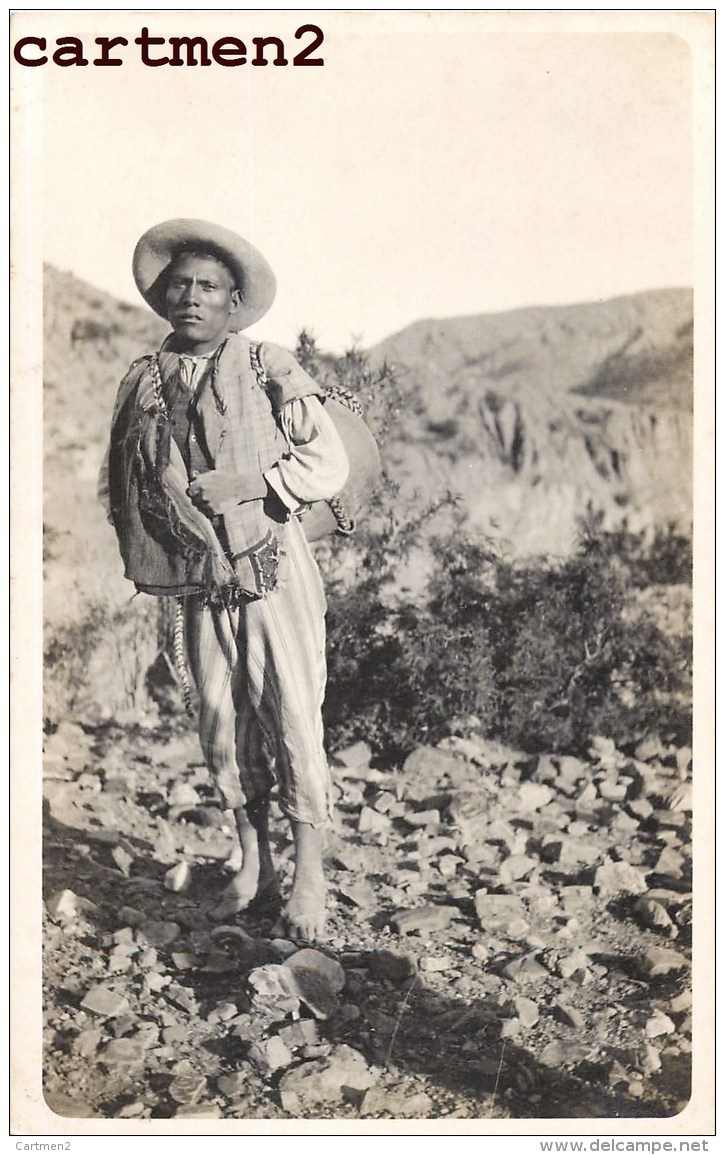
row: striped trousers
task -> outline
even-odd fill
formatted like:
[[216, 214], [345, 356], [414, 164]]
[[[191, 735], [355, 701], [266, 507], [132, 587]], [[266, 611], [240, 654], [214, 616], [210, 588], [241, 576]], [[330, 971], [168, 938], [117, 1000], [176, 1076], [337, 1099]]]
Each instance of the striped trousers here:
[[331, 797], [330, 775], [323, 745], [322, 708], [326, 679], [325, 642], [325, 596], [320, 574], [297, 518], [287, 523], [284, 544], [288, 568], [285, 582], [267, 597], [232, 610], [217, 610], [202, 606], [197, 598], [186, 599], [185, 626], [189, 665], [200, 697], [199, 734], [203, 755], [228, 808], [235, 809], [261, 801], [278, 782], [280, 807], [289, 818], [316, 826], [326, 825], [330, 815]]

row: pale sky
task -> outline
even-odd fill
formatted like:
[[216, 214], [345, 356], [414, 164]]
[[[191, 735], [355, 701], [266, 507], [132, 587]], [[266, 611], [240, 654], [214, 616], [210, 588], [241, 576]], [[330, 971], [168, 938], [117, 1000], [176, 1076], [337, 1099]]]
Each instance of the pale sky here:
[[[500, 311], [525, 305], [568, 303], [693, 282], [692, 62], [686, 41], [666, 31], [667, 13], [599, 18], [599, 26], [628, 30], [592, 32], [585, 22], [564, 14], [509, 17], [490, 13], [223, 11], [217, 12], [37, 11], [17, 17], [12, 35], [46, 36], [52, 52], [56, 36], [80, 35], [94, 58], [94, 36], [127, 36], [123, 67], [15, 68], [15, 84], [42, 108], [42, 176], [33, 164], [32, 189], [43, 212], [43, 259], [127, 300], [141, 304], [129, 270], [134, 243], [146, 228], [172, 216], [203, 217], [236, 230], [259, 247], [277, 272], [279, 294], [270, 312], [251, 332], [291, 345], [300, 327], [310, 326], [324, 348], [339, 352], [355, 339], [368, 346], [418, 319]], [[293, 54], [301, 46], [293, 32], [312, 20], [324, 31], [324, 67], [146, 67], [133, 40], [143, 25], [164, 36], [280, 36]]]

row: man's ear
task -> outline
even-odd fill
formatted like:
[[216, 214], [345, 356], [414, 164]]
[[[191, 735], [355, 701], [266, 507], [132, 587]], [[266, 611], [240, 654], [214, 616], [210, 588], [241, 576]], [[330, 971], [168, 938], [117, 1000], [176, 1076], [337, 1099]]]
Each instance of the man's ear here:
[[230, 310], [230, 316], [234, 316], [238, 311], [242, 304], [243, 298], [241, 290], [237, 288], [232, 289], [230, 294], [231, 298], [232, 306]]

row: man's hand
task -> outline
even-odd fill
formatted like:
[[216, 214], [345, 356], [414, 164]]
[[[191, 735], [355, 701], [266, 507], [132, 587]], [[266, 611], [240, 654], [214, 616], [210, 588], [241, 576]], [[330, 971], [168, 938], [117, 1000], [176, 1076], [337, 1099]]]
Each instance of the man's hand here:
[[200, 474], [192, 480], [187, 490], [188, 495], [196, 507], [208, 516], [220, 515], [243, 502], [263, 498], [267, 491], [266, 481], [261, 473], [245, 475], [234, 474], [215, 470]]

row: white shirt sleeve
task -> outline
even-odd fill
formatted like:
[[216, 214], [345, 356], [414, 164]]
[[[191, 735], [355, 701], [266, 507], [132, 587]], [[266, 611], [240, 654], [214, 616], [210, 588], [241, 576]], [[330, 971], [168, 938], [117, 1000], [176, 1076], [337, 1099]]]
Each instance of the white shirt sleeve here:
[[317, 397], [307, 396], [287, 403], [281, 411], [280, 421], [289, 445], [289, 454], [264, 473], [265, 479], [285, 505], [293, 513], [299, 512], [305, 504], [334, 497], [342, 488], [349, 476], [349, 462], [344, 446], [332, 420]]

